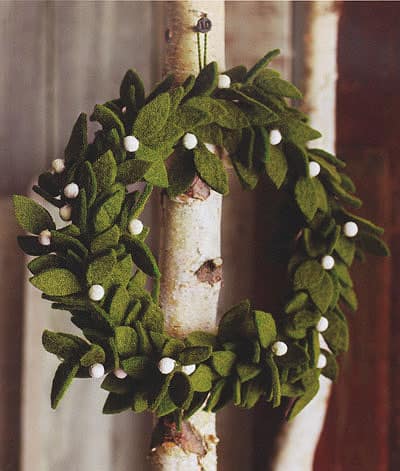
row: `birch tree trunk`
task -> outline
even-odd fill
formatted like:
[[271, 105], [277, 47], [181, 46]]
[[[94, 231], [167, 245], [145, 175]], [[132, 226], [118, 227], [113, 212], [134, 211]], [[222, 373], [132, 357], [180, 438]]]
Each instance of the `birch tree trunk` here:
[[[166, 328], [172, 334], [180, 338], [194, 330], [215, 331], [218, 300], [221, 282], [220, 236], [222, 197], [198, 180], [192, 187], [191, 196], [185, 195], [170, 201], [164, 194], [162, 198], [162, 225], [160, 259], [162, 277], [160, 302], [166, 317]], [[197, 1], [165, 2], [165, 14], [168, 30], [166, 50], [165, 72], [174, 72], [178, 82], [183, 81], [188, 74], [198, 74], [197, 38], [193, 28], [203, 13], [212, 21], [212, 30], [208, 33], [207, 62], [217, 61], [221, 71], [225, 66], [225, 56], [224, 41], [225, 29], [224, 18], [224, 1]], [[174, 424], [167, 423], [161, 419], [157, 429], [163, 431], [161, 441], [152, 449], [151, 460], [154, 471], [215, 471], [217, 466], [215, 415], [202, 411], [197, 413], [187, 422], [183, 424], [181, 433], [177, 436], [172, 431]], [[200, 267], [202, 273], [207, 276], [198, 276]], [[204, 37], [200, 35], [202, 47]]]
[[[317, 1], [309, 4], [305, 26], [304, 45], [304, 55], [306, 59], [303, 84], [305, 108], [311, 119], [311, 125], [320, 131], [323, 137], [312, 142], [313, 147], [321, 147], [332, 153], [335, 149], [337, 57], [337, 43], [339, 12], [340, 3], [333, 1]], [[292, 422], [285, 424], [277, 442], [277, 451], [272, 469], [276, 471], [311, 471], [313, 467], [314, 457], [322, 430], [328, 406], [331, 389], [331, 381], [321, 375], [320, 380], [320, 390], [314, 399]], [[327, 348], [322, 336], [320, 336], [321, 347]]]

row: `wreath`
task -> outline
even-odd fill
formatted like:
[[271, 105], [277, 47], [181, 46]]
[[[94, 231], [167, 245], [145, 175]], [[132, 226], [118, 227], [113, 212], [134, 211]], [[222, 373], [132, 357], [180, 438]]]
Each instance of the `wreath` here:
[[[239, 407], [252, 408], [261, 397], [276, 407], [284, 396], [290, 399], [289, 419], [300, 412], [318, 391], [320, 374], [335, 380], [338, 368], [335, 357], [348, 348], [349, 337], [346, 317], [341, 307], [357, 308], [357, 300], [349, 270], [354, 258], [363, 260], [365, 251], [388, 256], [388, 248], [380, 238], [383, 229], [349, 211], [348, 207], [361, 207], [353, 182], [343, 171], [345, 163], [334, 155], [305, 145], [321, 135], [307, 124], [307, 116], [289, 104], [289, 99], [301, 99], [301, 92], [267, 65], [280, 52], [274, 49], [249, 70], [239, 65], [219, 75], [215, 61], [203, 67], [197, 77], [191, 75], [179, 86], [170, 74], [146, 97], [141, 79], [132, 69], [126, 73], [120, 87], [120, 97], [96, 106], [90, 120], [101, 124], [91, 144], [87, 140], [87, 117], [81, 113], [74, 126], [63, 159], [53, 160], [52, 171], [41, 174], [33, 190], [58, 209], [61, 219], [70, 223], [58, 228], [47, 210], [26, 196], [14, 196], [16, 217], [24, 230], [32, 234], [18, 237], [19, 245], [26, 254], [36, 256], [27, 265], [33, 275], [29, 281], [43, 292], [42, 297], [52, 302], [52, 308], [71, 312], [71, 322], [81, 330], [84, 338], [66, 333], [44, 331], [42, 339], [44, 348], [61, 359], [54, 377], [51, 393], [51, 406], [55, 408], [74, 378], [104, 378], [101, 387], [109, 392], [103, 410], [107, 415], [129, 409], [139, 413], [151, 409], [158, 417], [167, 416], [178, 423], [200, 409], [215, 412], [231, 401]], [[176, 338], [165, 331], [163, 313], [159, 306], [160, 270], [146, 240], [149, 230], [139, 218], [155, 186], [161, 188], [171, 198], [190, 193], [193, 182], [199, 178], [215, 191], [224, 195], [228, 193], [228, 179], [221, 155], [230, 160], [244, 188], [253, 189], [264, 173], [281, 192], [284, 203], [284, 230], [280, 230], [279, 249], [286, 256], [288, 282], [279, 312], [271, 313], [252, 308], [249, 301], [242, 301], [223, 315], [215, 334], [196, 331], [183, 338]], [[320, 348], [320, 334], [328, 347]], [[140, 183], [140, 190], [128, 185]]]

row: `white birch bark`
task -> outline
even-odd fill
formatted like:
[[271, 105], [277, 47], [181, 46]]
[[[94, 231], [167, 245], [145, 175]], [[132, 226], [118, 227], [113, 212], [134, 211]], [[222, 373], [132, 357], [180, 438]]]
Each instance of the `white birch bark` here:
[[[220, 229], [222, 196], [211, 190], [210, 196], [203, 200], [189, 197], [179, 198], [173, 201], [164, 196], [162, 202], [162, 226], [160, 260], [162, 276], [160, 301], [166, 317], [166, 327], [171, 334], [180, 337], [194, 330], [215, 331], [218, 299], [221, 282], [218, 281], [212, 285], [198, 279], [196, 273], [203, 264], [220, 258]], [[166, 1], [165, 10], [169, 39], [166, 49], [165, 71], [174, 72], [178, 82], [184, 80], [188, 74], [198, 74], [197, 36], [193, 29], [202, 13], [206, 13], [212, 22], [212, 30], [208, 33], [207, 62], [217, 61], [221, 71], [225, 66], [224, 34], [224, 1]], [[152, 450], [151, 461], [154, 470], [171, 471], [215, 471], [217, 466], [216, 446], [218, 441], [215, 428], [215, 414], [198, 412], [189, 421], [200, 447], [203, 451], [199, 453], [190, 452], [167, 438]], [[204, 37], [200, 35], [202, 47]]]
[[[338, 3], [334, 1], [317, 1], [310, 4], [308, 14], [305, 41], [305, 55], [306, 61], [304, 102], [311, 119], [311, 125], [322, 132], [323, 137], [312, 142], [313, 147], [321, 147], [330, 152], [334, 152], [335, 148], [337, 57], [337, 41], [339, 12]], [[272, 469], [276, 471], [311, 471], [313, 467], [314, 457], [323, 427], [328, 406], [331, 389], [331, 381], [321, 376], [320, 381], [320, 389], [317, 395], [313, 400], [292, 422], [285, 424], [277, 443], [277, 452]], [[321, 345], [326, 348], [322, 337], [320, 336]]]

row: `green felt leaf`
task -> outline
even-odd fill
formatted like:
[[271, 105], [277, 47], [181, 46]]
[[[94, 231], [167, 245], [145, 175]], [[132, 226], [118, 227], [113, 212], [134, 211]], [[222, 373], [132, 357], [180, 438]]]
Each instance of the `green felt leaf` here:
[[193, 159], [193, 152], [176, 152], [174, 156], [171, 159], [168, 174], [169, 186], [167, 189], [167, 193], [170, 198], [172, 198], [186, 192], [190, 187], [196, 175], [196, 170]]
[[183, 416], [184, 420], [188, 420], [192, 415], [202, 408], [205, 402], [207, 397], [207, 393], [195, 392], [194, 392], [192, 401], [185, 411]]
[[93, 113], [90, 118], [91, 121], [98, 121], [102, 126], [105, 131], [109, 131], [113, 128], [116, 128], [120, 136], [124, 136], [125, 134], [124, 126], [117, 114], [112, 111], [107, 107], [99, 104], [95, 106]]
[[269, 52], [250, 69], [247, 73], [245, 77], [244, 81], [248, 83], [251, 83], [258, 74], [270, 63], [273, 58], [280, 54], [280, 49], [276, 49]]
[[115, 344], [118, 352], [121, 358], [125, 358], [134, 356], [137, 351], [138, 341], [138, 337], [136, 332], [133, 328], [125, 326], [120, 326], [115, 328]]
[[302, 99], [302, 93], [291, 83], [281, 79], [277, 77], [270, 77], [272, 78], [261, 80], [263, 79], [256, 80], [255, 85], [263, 89], [264, 92], [279, 96], [297, 99]]
[[169, 389], [169, 395], [172, 401], [177, 407], [184, 408], [189, 406], [193, 396], [193, 391], [191, 383], [189, 377], [183, 373], [179, 372], [176, 372], [173, 377], [170, 384]]
[[263, 386], [259, 380], [259, 378], [256, 378], [246, 383], [242, 387], [242, 401], [240, 406], [248, 409], [254, 407], [262, 395], [264, 391]]
[[223, 132], [220, 126], [215, 123], [210, 124], [196, 127], [195, 132], [197, 137], [201, 142], [205, 143], [209, 143], [220, 146], [223, 146]]
[[102, 256], [97, 257], [90, 262], [87, 268], [86, 274], [86, 278], [88, 285], [99, 284], [104, 284], [106, 280], [110, 277], [115, 264], [117, 263], [116, 255], [114, 250], [111, 250], [110, 252]]
[[59, 365], [57, 369], [52, 383], [51, 396], [51, 407], [55, 410], [63, 396], [70, 385], [73, 379], [76, 375], [80, 367], [79, 362], [64, 362]]
[[254, 310], [254, 319], [258, 337], [261, 345], [264, 348], [268, 348], [271, 343], [275, 340], [277, 334], [277, 330], [274, 318], [270, 313], [262, 312], [264, 311]]
[[162, 332], [164, 328], [164, 315], [162, 310], [154, 303], [150, 303], [148, 307], [141, 320], [143, 325], [145, 329], [150, 330], [154, 332]]
[[159, 95], [153, 100], [146, 104], [139, 112], [133, 126], [133, 134], [141, 141], [148, 145], [152, 145], [152, 137], [158, 133], [165, 125], [169, 116], [170, 104], [170, 95], [166, 92]]
[[384, 229], [376, 225], [370, 221], [364, 218], [355, 215], [348, 211], [343, 208], [340, 208], [342, 215], [345, 219], [345, 222], [352, 221], [356, 222], [359, 227], [361, 231], [372, 233], [378, 236], [384, 234]]
[[302, 290], [304, 289], [309, 290], [310, 288], [317, 287], [321, 283], [324, 276], [325, 272], [321, 265], [317, 261], [313, 260], [307, 260], [299, 265], [295, 273], [294, 278], [294, 290]]
[[34, 276], [35, 275], [45, 270], [53, 268], [66, 268], [66, 262], [64, 258], [60, 256], [51, 254], [47, 254], [38, 257], [34, 259], [29, 262], [28, 268]]
[[117, 177], [118, 181], [125, 185], [136, 183], [136, 182], [141, 180], [152, 165], [150, 162], [143, 161], [143, 160], [132, 159], [124, 162], [118, 166]]
[[101, 385], [101, 388], [109, 392], [120, 394], [126, 394], [132, 390], [132, 382], [129, 377], [122, 380], [117, 378], [113, 373], [109, 373], [104, 379]]
[[188, 335], [185, 340], [188, 345], [191, 346], [211, 346], [209, 347], [215, 348], [216, 346], [217, 340], [215, 335], [207, 332], [199, 331], [194, 331], [189, 334]]
[[84, 367], [89, 367], [95, 363], [99, 363], [103, 364], [105, 361], [106, 357], [104, 349], [99, 345], [94, 344], [90, 347], [89, 351], [84, 354], [80, 359], [80, 364]]
[[91, 243], [90, 248], [91, 252], [94, 254], [110, 249], [115, 248], [118, 244], [120, 236], [120, 231], [118, 225], [114, 225], [94, 238]]
[[132, 258], [130, 254], [126, 254], [119, 258], [118, 259], [112, 271], [110, 280], [114, 284], [119, 284], [123, 286], [126, 286], [132, 276], [133, 264]]
[[294, 295], [286, 305], [283, 311], [287, 314], [291, 314], [298, 311], [303, 308], [306, 304], [308, 300], [308, 296], [306, 292], [302, 291], [298, 291], [298, 292], [294, 294]]
[[97, 183], [97, 188], [99, 192], [102, 191], [109, 190], [115, 182], [117, 174], [117, 165], [112, 151], [108, 149], [108, 151], [99, 157], [93, 165], [93, 171], [95, 175]]
[[270, 146], [269, 158], [266, 163], [266, 170], [267, 174], [272, 181], [279, 190], [285, 180], [288, 169], [288, 166], [286, 158], [283, 152], [276, 146]]
[[85, 190], [87, 199], [87, 206], [90, 207], [94, 202], [96, 198], [97, 190], [97, 182], [95, 173], [92, 166], [90, 162], [86, 161], [83, 165], [78, 176], [79, 176], [78, 182], [80, 187]]
[[218, 66], [216, 62], [210, 62], [202, 69], [196, 79], [193, 87], [190, 93], [191, 96], [211, 95], [217, 86], [218, 80]]
[[72, 163], [83, 159], [87, 149], [87, 116], [85, 113], [81, 113], [78, 118], [74, 125], [70, 138], [64, 152], [65, 160]]
[[159, 278], [161, 275], [157, 264], [154, 256], [147, 245], [145, 244], [137, 238], [129, 236], [124, 236], [122, 240], [125, 245], [127, 249], [131, 254], [133, 260], [137, 267], [149, 276], [155, 278]]
[[225, 75], [229, 76], [231, 79], [232, 83], [241, 82], [243, 82], [245, 78], [247, 72], [247, 68], [243, 65], [239, 65], [232, 68], [222, 73]]
[[175, 77], [173, 73], [169, 73], [159, 82], [156, 85], [152, 91], [149, 95], [146, 100], [146, 102], [149, 102], [162, 93], [169, 91], [174, 83], [175, 79]]
[[166, 188], [169, 186], [168, 175], [166, 167], [162, 160], [158, 160], [153, 162], [149, 169], [145, 173], [144, 177], [147, 182], [155, 186], [162, 188]]
[[183, 365], [187, 365], [196, 364], [206, 361], [210, 356], [212, 352], [212, 348], [209, 346], [194, 346], [186, 348], [180, 353], [178, 358], [180, 363]]
[[211, 391], [206, 404], [205, 410], [209, 412], [214, 410], [215, 406], [216, 408], [220, 400], [227, 383], [226, 379], [221, 379], [215, 383]]
[[330, 379], [335, 382], [337, 379], [339, 371], [339, 366], [334, 356], [330, 352], [326, 350], [322, 350], [322, 352], [326, 358], [327, 360], [327, 365], [322, 369], [321, 374], [329, 379]]
[[[122, 100], [125, 105], [134, 104], [136, 109], [138, 109], [142, 107], [144, 103], [144, 99], [145, 95], [143, 83], [138, 74], [134, 70], [130, 69], [126, 73], [122, 81], [120, 88], [120, 96]], [[132, 88], [133, 86], [133, 96], [131, 93]]]
[[319, 312], [317, 311], [306, 310], [302, 310], [297, 312], [293, 318], [293, 323], [296, 329], [299, 329], [312, 327], [316, 325], [320, 318], [321, 317]]
[[318, 392], [319, 388], [319, 371], [312, 369], [307, 372], [305, 376], [307, 383], [306, 389], [304, 394], [294, 403], [288, 415], [288, 420], [291, 420], [303, 410], [306, 406], [315, 396]]
[[121, 365], [125, 372], [131, 377], [135, 379], [140, 379], [144, 377], [148, 371], [152, 364], [148, 356], [134, 356], [127, 359], [121, 361]]
[[289, 141], [302, 145], [306, 144], [308, 141], [320, 138], [321, 137], [321, 133], [312, 128], [304, 122], [292, 117], [289, 115], [285, 115], [281, 125], [282, 135]]
[[233, 165], [243, 187], [243, 188], [253, 190], [256, 186], [258, 182], [259, 176], [258, 172], [252, 168], [247, 168], [238, 160], [233, 160]]
[[94, 214], [93, 219], [93, 223], [94, 229], [96, 233], [102, 232], [112, 226], [119, 215], [121, 211], [125, 196], [125, 189], [118, 186], [115, 192], [110, 196], [105, 199], [98, 207]]
[[130, 408], [133, 402], [132, 393], [122, 394], [109, 393], [107, 398], [103, 407], [103, 414], [114, 414], [122, 412]]
[[87, 343], [78, 337], [70, 334], [67, 334], [52, 332], [48, 330], [45, 330], [42, 335], [42, 342], [43, 346], [47, 352], [54, 354], [64, 359], [73, 359], [79, 358], [80, 354], [86, 351], [89, 347]]
[[174, 117], [174, 121], [178, 127], [184, 130], [192, 130], [198, 126], [205, 125], [212, 121], [211, 116], [205, 111], [191, 106], [186, 104], [184, 104], [177, 109]]
[[212, 381], [213, 375], [212, 371], [206, 364], [201, 364], [196, 368], [195, 372], [190, 375], [190, 380], [193, 390], [199, 392], [207, 392], [211, 389], [212, 385]]
[[361, 242], [362, 247], [365, 251], [378, 256], [390, 256], [390, 250], [383, 240], [374, 234], [369, 232], [362, 231], [359, 234], [358, 238]]
[[25, 230], [34, 234], [38, 234], [45, 229], [51, 230], [55, 229], [55, 225], [51, 216], [47, 210], [29, 198], [14, 194], [13, 199], [15, 214], [19, 224]]
[[241, 336], [241, 332], [242, 326], [249, 312], [250, 308], [250, 304], [248, 300], [245, 300], [238, 304], [233, 307], [224, 314], [221, 319], [218, 328], [218, 336], [221, 342], [230, 341], [235, 339]]
[[234, 103], [230, 101], [226, 100], [218, 100], [218, 104], [225, 110], [225, 114], [219, 115], [216, 117], [215, 121], [221, 126], [228, 129], [239, 129], [248, 127], [250, 123], [244, 112]]
[[43, 271], [36, 275], [30, 278], [30, 282], [37, 288], [44, 292], [45, 294], [55, 296], [65, 296], [76, 293], [81, 292], [81, 286], [79, 281], [75, 275], [68, 270], [63, 268], [51, 268], [51, 269]]
[[168, 338], [166, 334], [162, 332], [158, 332], [150, 331], [149, 334], [152, 344], [157, 352], [161, 354], [161, 353]]
[[333, 164], [334, 166], [342, 169], [342, 168], [346, 167], [346, 163], [335, 156], [321, 149], [313, 148], [309, 149], [308, 148], [309, 153], [313, 155], [313, 156], [317, 156], [323, 159], [327, 162]]
[[152, 351], [152, 345], [148, 334], [141, 322], [137, 321], [135, 323], [135, 328], [138, 335], [139, 345], [139, 352], [146, 355], [150, 355]]
[[121, 286], [115, 287], [110, 299], [106, 299], [109, 301], [109, 315], [111, 319], [115, 325], [120, 325], [124, 320], [127, 309], [130, 299], [129, 293], [125, 287]]
[[306, 218], [310, 220], [315, 216], [318, 206], [315, 187], [311, 178], [301, 177], [297, 182], [295, 186], [295, 197], [299, 208]]
[[358, 198], [351, 194], [347, 192], [344, 188], [334, 181], [331, 180], [327, 182], [332, 192], [342, 201], [350, 206], [351, 206], [355, 208], [360, 208], [362, 205], [362, 201]]
[[313, 302], [319, 310], [323, 313], [325, 313], [329, 307], [331, 303], [334, 292], [334, 288], [332, 280], [330, 275], [325, 271], [324, 274], [320, 283], [321, 284], [310, 286], [309, 289], [309, 293], [311, 298]]
[[256, 377], [262, 371], [260, 367], [256, 365], [252, 364], [249, 364], [240, 362], [236, 366], [236, 370], [241, 382], [243, 383], [248, 381]]
[[348, 329], [347, 322], [340, 317], [336, 312], [332, 311], [325, 314], [329, 322], [328, 329], [322, 334], [330, 349], [330, 350], [336, 354], [347, 351], [349, 344], [349, 333]]
[[348, 286], [351, 287], [353, 286], [353, 282], [350, 275], [349, 271], [345, 264], [341, 263], [338, 261], [336, 261], [335, 265], [332, 271], [336, 274], [340, 281], [344, 286]]
[[353, 262], [355, 253], [355, 242], [344, 236], [341, 236], [337, 241], [335, 245], [334, 249], [344, 263], [349, 267], [350, 267]]
[[140, 413], [146, 411], [148, 407], [148, 401], [146, 392], [142, 391], [136, 391], [134, 394], [132, 406], [132, 410], [137, 413]]
[[212, 189], [221, 194], [226, 195], [229, 191], [227, 175], [222, 162], [216, 155], [210, 152], [204, 147], [198, 146], [194, 152], [194, 164], [200, 176]]
[[170, 414], [175, 411], [177, 407], [172, 401], [169, 395], [165, 395], [162, 399], [157, 409], [156, 409], [155, 413], [157, 417], [163, 417]]
[[217, 351], [212, 354], [211, 359], [211, 363], [214, 369], [220, 376], [225, 377], [230, 376], [233, 370], [236, 360], [236, 354], [230, 351]]
[[274, 360], [271, 356], [267, 356], [266, 362], [270, 370], [271, 376], [271, 385], [272, 401], [273, 407], [278, 407], [280, 404], [282, 391], [281, 390], [281, 385], [278, 368]]
[[355, 292], [352, 288], [348, 287], [342, 287], [340, 291], [340, 295], [346, 304], [351, 310], [356, 311], [358, 307], [358, 302], [357, 297]]
[[173, 338], [170, 338], [166, 343], [162, 351], [162, 355], [175, 358], [179, 356], [180, 352], [182, 352], [185, 348], [185, 344], [182, 340]]

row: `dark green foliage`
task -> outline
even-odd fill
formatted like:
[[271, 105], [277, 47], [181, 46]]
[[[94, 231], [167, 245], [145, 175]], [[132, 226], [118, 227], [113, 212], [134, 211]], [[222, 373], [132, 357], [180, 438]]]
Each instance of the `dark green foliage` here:
[[31, 199], [24, 196], [14, 195], [13, 199], [14, 205], [15, 215], [21, 227], [28, 232], [35, 234], [37, 234], [46, 229], [51, 230], [55, 229], [54, 221], [48, 211]]
[[[231, 401], [239, 407], [250, 408], [263, 398], [277, 408], [283, 396], [295, 399], [288, 418], [293, 417], [309, 403], [318, 391], [320, 373], [335, 381], [338, 370], [335, 356], [348, 349], [349, 337], [346, 317], [339, 306], [357, 309], [357, 299], [350, 273], [354, 257], [363, 258], [365, 252], [387, 256], [390, 251], [380, 238], [384, 229], [346, 210], [346, 205], [359, 207], [361, 202], [355, 195], [355, 185], [343, 171], [346, 163], [326, 151], [308, 148], [308, 142], [321, 135], [309, 126], [305, 115], [289, 105], [287, 98], [300, 99], [301, 93], [266, 65], [279, 51], [272, 51], [247, 72], [242, 65], [227, 72], [233, 81], [229, 89], [217, 89], [218, 74], [216, 63], [208, 64], [197, 78], [191, 76], [180, 86], [175, 86], [170, 74], [146, 98], [142, 82], [136, 72], [129, 70], [121, 83], [120, 97], [96, 106], [91, 118], [103, 125], [88, 146], [86, 117], [83, 113], [77, 120], [65, 152], [66, 170], [60, 174], [44, 172], [33, 190], [58, 209], [67, 203], [62, 190], [69, 182], [76, 182], [80, 189], [78, 198], [66, 200], [72, 206], [72, 223], [57, 230], [49, 212], [26, 197], [16, 196], [14, 202], [17, 219], [26, 231], [38, 235], [44, 228], [51, 231], [51, 246], [42, 246], [35, 235], [19, 236], [18, 243], [27, 254], [38, 256], [28, 264], [33, 276], [30, 280], [52, 304], [52, 308], [71, 312], [71, 322], [81, 330], [86, 341], [76, 335], [44, 331], [43, 346], [62, 361], [55, 375], [51, 396], [52, 408], [56, 406], [74, 377], [88, 377], [90, 365], [100, 362], [108, 373], [101, 387], [109, 392], [103, 411], [108, 414], [130, 409], [135, 412], [152, 411], [159, 416], [171, 415], [178, 423], [202, 408], [215, 412]], [[228, 178], [222, 161], [227, 153], [244, 188], [253, 189], [266, 174], [277, 189], [283, 188], [277, 209], [278, 235], [273, 255], [281, 262], [288, 258], [286, 301], [275, 314], [251, 308], [249, 301], [240, 302], [222, 316], [217, 334], [195, 331], [182, 340], [166, 332], [163, 313], [158, 304], [161, 275], [155, 258], [145, 242], [149, 232], [148, 226], [137, 237], [129, 234], [129, 221], [140, 216], [155, 186], [164, 189], [169, 197], [178, 197], [189, 190], [197, 175], [210, 187], [221, 194], [228, 193]], [[316, 367], [320, 351], [318, 323], [322, 315], [328, 319], [330, 327], [322, 334], [330, 350], [322, 350], [328, 365], [321, 370]], [[162, 357], [172, 357], [176, 362], [174, 370], [168, 375], [161, 374], [157, 366]], [[87, 294], [92, 284], [102, 284], [106, 295], [99, 301], [91, 301]], [[187, 131], [195, 134], [199, 142], [194, 150], [185, 150], [181, 140]], [[125, 152], [123, 137], [132, 134], [140, 141], [135, 153]], [[358, 223], [359, 231], [355, 238], [345, 237], [343, 227], [349, 220]], [[272, 345], [277, 341], [285, 342], [289, 350], [282, 356], [275, 356]], [[322, 269], [321, 258], [328, 254], [333, 256], [335, 264], [332, 270]], [[320, 176], [309, 178], [309, 161], [316, 161], [321, 167]], [[278, 128], [282, 135], [282, 143], [270, 145], [270, 131]], [[111, 371], [121, 367], [129, 376], [121, 381]], [[195, 371], [189, 375], [184, 372], [185, 365], [195, 365]], [[131, 191], [130, 185], [136, 183], [144, 190]], [[211, 153], [205, 144], [214, 144], [217, 152]]]
[[83, 159], [85, 155], [87, 148], [87, 117], [85, 113], [81, 113], [78, 118], [74, 126], [68, 143], [66, 147], [64, 152], [65, 158], [68, 163], [74, 163], [75, 161], [79, 161]]
[[197, 147], [194, 152], [194, 164], [201, 178], [212, 188], [219, 193], [224, 195], [228, 193], [229, 190], [228, 185], [228, 179], [222, 162], [218, 156], [212, 153], [204, 147]]

